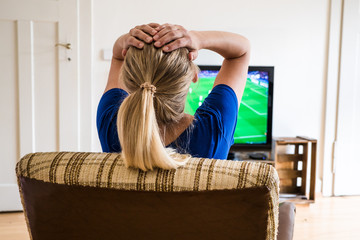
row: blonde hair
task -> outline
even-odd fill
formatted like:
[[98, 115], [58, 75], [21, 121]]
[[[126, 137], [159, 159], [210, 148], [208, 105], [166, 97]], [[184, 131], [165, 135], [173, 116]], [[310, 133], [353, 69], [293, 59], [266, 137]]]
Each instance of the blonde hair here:
[[188, 50], [184, 48], [178, 49], [169, 53], [165, 53], [160, 49], [155, 48], [152, 44], [145, 44], [144, 48], [140, 50], [132, 47], [127, 51], [120, 76], [129, 92], [129, 96], [124, 100], [119, 109], [117, 119], [117, 124], [118, 134], [122, 151], [122, 156], [127, 167], [132, 167], [139, 168], [145, 171], [150, 170], [156, 167], [164, 169], [173, 169], [185, 164], [190, 156], [177, 154], [174, 149], [165, 148], [164, 143], [164, 137], [160, 136], [159, 125], [168, 129], [171, 124], [179, 122], [184, 115], [184, 108], [187, 94], [191, 81], [197, 73], [197, 67], [188, 58]]

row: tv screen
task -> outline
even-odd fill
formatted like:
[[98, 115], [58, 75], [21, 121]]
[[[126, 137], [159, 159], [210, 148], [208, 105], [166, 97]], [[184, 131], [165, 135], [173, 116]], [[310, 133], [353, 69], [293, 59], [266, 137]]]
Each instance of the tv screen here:
[[[245, 89], [243, 95], [238, 113], [238, 118], [234, 136], [234, 143], [233, 148], [271, 148], [272, 130], [272, 105], [273, 79], [274, 67], [262, 67], [250, 66], [248, 72]], [[202, 103], [211, 91], [215, 79], [220, 69], [220, 66], [199, 66], [200, 70], [199, 77], [199, 81], [196, 83], [191, 83], [185, 107], [185, 112], [194, 116], [195, 111]]]

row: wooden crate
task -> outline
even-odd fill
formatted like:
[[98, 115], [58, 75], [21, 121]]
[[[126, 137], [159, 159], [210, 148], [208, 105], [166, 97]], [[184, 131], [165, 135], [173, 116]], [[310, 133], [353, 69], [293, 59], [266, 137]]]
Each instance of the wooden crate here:
[[[280, 181], [280, 194], [284, 196], [290, 196], [294, 201], [311, 202], [315, 202], [315, 191], [316, 169], [316, 154], [317, 140], [306, 137], [301, 137], [299, 136], [294, 138], [288, 137], [278, 138], [274, 139], [274, 153], [275, 167], [279, 175]], [[308, 193], [307, 191], [307, 172], [310, 172], [310, 184]], [[309, 145], [311, 150], [310, 158], [308, 157], [309, 153]], [[284, 146], [287, 149], [284, 151]], [[310, 171], [307, 170], [310, 166]]]

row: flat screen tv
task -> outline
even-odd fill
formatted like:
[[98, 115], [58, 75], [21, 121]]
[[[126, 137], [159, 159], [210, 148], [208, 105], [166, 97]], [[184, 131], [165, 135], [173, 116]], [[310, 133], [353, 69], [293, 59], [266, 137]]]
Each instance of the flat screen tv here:
[[[272, 133], [272, 114], [273, 92], [273, 85], [274, 67], [250, 66], [248, 70], [246, 85], [239, 109], [237, 123], [234, 135], [234, 144], [232, 147], [233, 150], [240, 149], [271, 149]], [[210, 66], [200, 65], [199, 81], [196, 83], [191, 83], [185, 107], [185, 112], [193, 115], [197, 109], [211, 91], [214, 81], [219, 71], [221, 66]]]

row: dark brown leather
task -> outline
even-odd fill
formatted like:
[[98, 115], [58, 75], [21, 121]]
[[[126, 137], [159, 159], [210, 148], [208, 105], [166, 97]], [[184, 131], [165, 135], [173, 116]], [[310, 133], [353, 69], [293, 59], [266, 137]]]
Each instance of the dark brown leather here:
[[284, 202], [279, 205], [279, 226], [278, 231], [277, 240], [292, 240], [293, 238], [294, 227], [295, 219], [296, 208], [294, 203], [288, 202]]
[[261, 188], [191, 192], [160, 192], [128, 191], [112, 189], [64, 185], [44, 182], [20, 176], [20, 184], [22, 191], [33, 240], [82, 239], [212, 239], [241, 239], [262, 240], [266, 239], [267, 218], [268, 214], [269, 191], [266, 187]]

